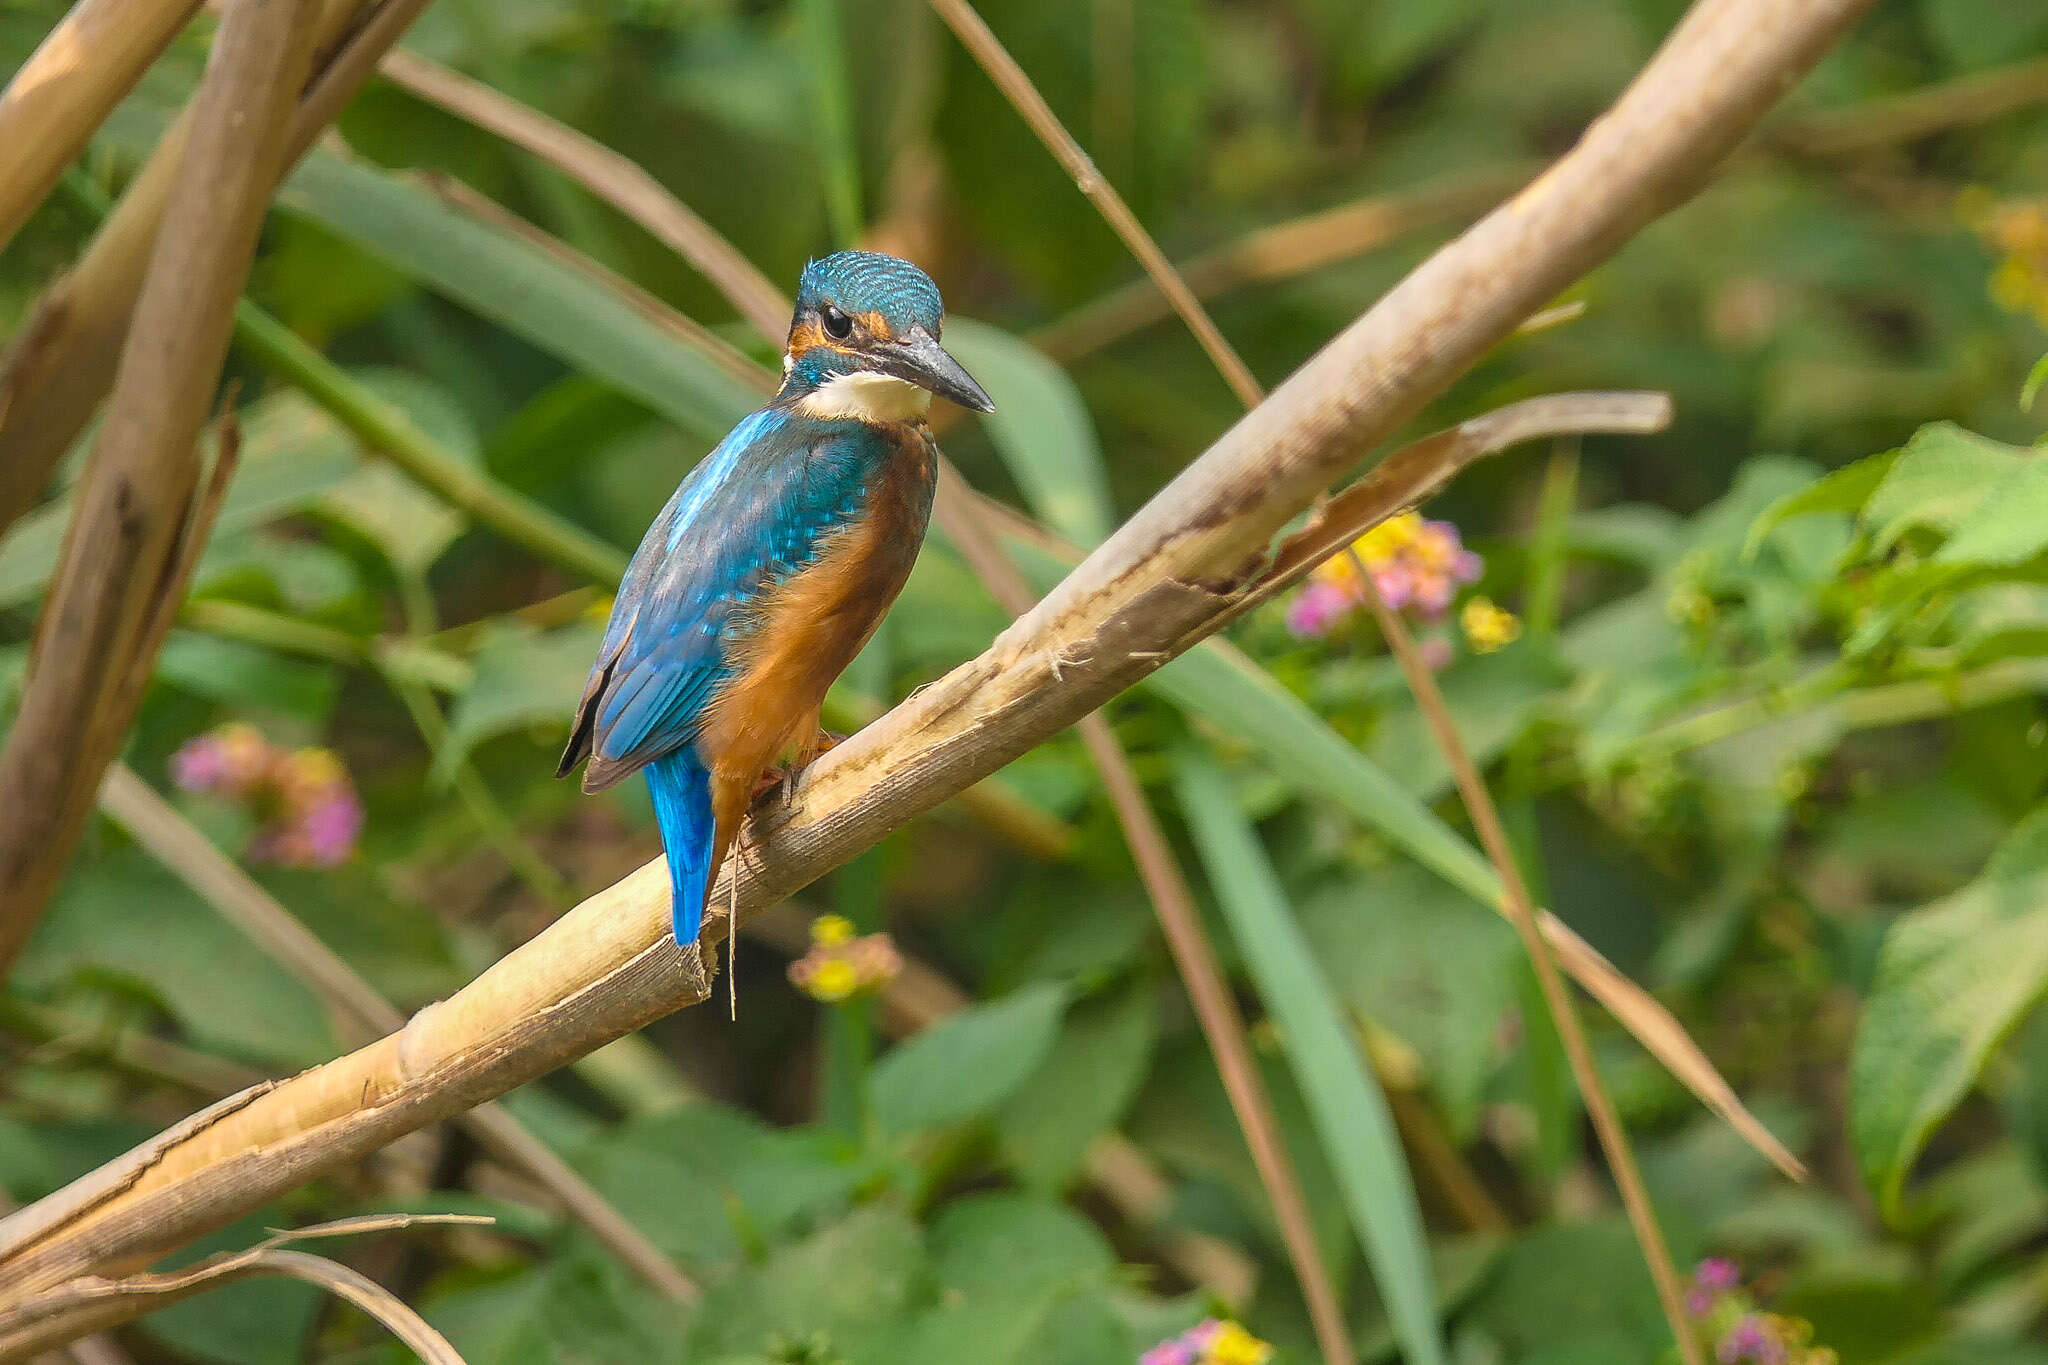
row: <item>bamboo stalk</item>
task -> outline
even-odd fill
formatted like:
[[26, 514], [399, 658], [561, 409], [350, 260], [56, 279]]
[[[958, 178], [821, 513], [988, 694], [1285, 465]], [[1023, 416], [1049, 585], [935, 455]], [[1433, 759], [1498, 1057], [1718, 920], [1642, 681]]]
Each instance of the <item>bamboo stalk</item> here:
[[199, 0], [78, 0], [0, 93], [0, 147], [9, 148], [8, 165], [0, 180], [0, 250], [4, 248], [102, 123], [199, 7]]
[[[1611, 111], [1528, 192], [1447, 247], [1339, 337], [1183, 473], [982, 654], [926, 688], [812, 765], [788, 803], [756, 806], [747, 856], [731, 859], [712, 896], [704, 943], [725, 936], [729, 894], [742, 915], [755, 914], [1097, 706], [1189, 645], [1239, 584], [1258, 573], [1268, 540], [1338, 474], [1536, 308], [1689, 191], [1868, 4], [1868, 0], [1707, 0], [1689, 16]], [[698, 948], [678, 951], [669, 940], [667, 869], [657, 860], [591, 898], [445, 1002], [418, 1013], [400, 1033], [273, 1087], [235, 1096], [0, 1224], [0, 1298], [12, 1303], [82, 1274], [113, 1272], [161, 1253], [391, 1139], [497, 1094], [710, 992]]]
[[[183, 158], [195, 111], [190, 106], [166, 132], [76, 266], [42, 291], [29, 321], [0, 355], [0, 533], [33, 505], [58, 462], [81, 433], [107, 391], [126, 341], [144, 276]], [[267, 203], [279, 179], [309, 148], [366, 79], [377, 58], [397, 40], [428, 0], [316, 0], [317, 10], [308, 20], [319, 73], [307, 86], [301, 71], [281, 160], [271, 183], [261, 188], [260, 202]]]
[[116, 377], [114, 397], [89, 466], [39, 629], [31, 671], [0, 761], [0, 867], [0, 975], [24, 946], [83, 829], [101, 773], [127, 728], [156, 644], [149, 632], [166, 591], [178, 595], [179, 539], [190, 517], [201, 464], [198, 439], [225, 357], [233, 307], [245, 281], [284, 144], [283, 114], [303, 84], [310, 59], [311, 0], [239, 0], [226, 16], [194, 105], [190, 132]]

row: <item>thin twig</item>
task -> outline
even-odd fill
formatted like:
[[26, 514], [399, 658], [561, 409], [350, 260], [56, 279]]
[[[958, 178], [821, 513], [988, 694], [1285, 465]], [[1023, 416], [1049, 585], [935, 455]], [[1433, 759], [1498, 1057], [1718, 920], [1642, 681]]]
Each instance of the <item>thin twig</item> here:
[[1197, 298], [1126, 203], [1052, 111], [1031, 80], [967, 0], [930, 0], [931, 4], [1036, 135], [1095, 206], [1194, 335], [1229, 388], [1249, 408], [1262, 397], [1259, 384]]
[[7, 170], [0, 178], [0, 245], [3, 249], [109, 114], [198, 8], [197, 0], [79, 0], [0, 91], [0, 147], [9, 148]]
[[[1257, 576], [1272, 537], [1337, 477], [1564, 286], [1686, 195], [1868, 4], [1869, 0], [1717, 0], [1693, 11], [1617, 103], [1531, 190], [1439, 252], [1172, 481], [980, 656], [947, 673], [812, 765], [787, 800], [758, 803], [746, 831], [753, 856], [727, 860], [741, 916], [756, 914], [1134, 684], [1190, 643], [1235, 585]], [[0, 1223], [0, 1301], [13, 1304], [79, 1275], [163, 1253], [393, 1139], [533, 1079], [571, 1058], [711, 994], [698, 945], [680, 951], [670, 938], [668, 872], [658, 859], [590, 898], [395, 1035], [295, 1077], [223, 1102]], [[702, 944], [709, 947], [729, 931], [725, 885], [713, 889]]]
[[406, 50], [393, 50], [382, 59], [381, 74], [407, 91], [526, 150], [571, 177], [642, 226], [696, 268], [763, 335], [778, 337], [788, 328], [792, 306], [774, 285], [741, 253], [636, 163], [614, 150], [488, 86]]
[[101, 1331], [239, 1280], [261, 1276], [278, 1276], [302, 1280], [342, 1297], [376, 1320], [429, 1365], [464, 1365], [461, 1357], [438, 1331], [394, 1294], [345, 1265], [283, 1246], [293, 1240], [360, 1235], [419, 1226], [490, 1226], [495, 1220], [475, 1214], [374, 1215], [279, 1233], [242, 1252], [220, 1254], [177, 1272], [138, 1274], [114, 1281], [90, 1275], [57, 1287], [32, 1301], [0, 1311], [0, 1359], [20, 1359], [88, 1332]]
[[[406, 1018], [286, 908], [239, 868], [124, 764], [115, 764], [99, 795], [103, 809], [158, 861], [296, 977], [306, 982], [337, 1015], [344, 1034], [365, 1041], [402, 1030]], [[500, 1105], [483, 1103], [459, 1117], [485, 1151], [547, 1189], [599, 1242], [673, 1302], [692, 1302], [698, 1294], [695, 1284], [581, 1176]]]
[[283, 148], [283, 114], [302, 86], [311, 60], [309, 20], [315, 0], [239, 0], [223, 22], [194, 106], [191, 130], [118, 371], [113, 398], [79, 494], [63, 555], [39, 625], [33, 663], [0, 767], [0, 960], [3, 975], [28, 939], [85, 825], [100, 774], [128, 728], [139, 691], [130, 684], [138, 668], [148, 670], [152, 623], [165, 618], [162, 595], [179, 594], [180, 536], [189, 523], [200, 469], [200, 436], [225, 355], [233, 307], [245, 281]]
[[[1458, 173], [1413, 189], [1368, 196], [1259, 229], [1174, 267], [1191, 292], [1205, 298], [1250, 284], [1290, 279], [1380, 249], [1399, 238], [1439, 224], [1470, 219], [1527, 182], [1535, 167], [1515, 166], [1497, 170]], [[1167, 296], [1149, 275], [1109, 292], [1034, 333], [1030, 341], [1056, 359], [1070, 362], [1175, 313]]]
[[1678, 1276], [1639, 1171], [1631, 1145], [1597, 1069], [1578, 1014], [1549, 947], [1537, 927], [1535, 908], [1487, 787], [1462, 742], [1429, 666], [1422, 658], [1399, 614], [1387, 607], [1356, 549], [1349, 551], [1364, 595], [1454, 776], [1467, 811], [1502, 882], [1507, 913], [1534, 968], [1550, 1014], [1559, 1031], [1579, 1089], [1603, 1149], [1657, 1290], [1662, 1308], [1686, 1365], [1704, 1365], [1699, 1345], [1688, 1324]]
[[[1327, 1365], [1346, 1365], [1355, 1358], [1341, 1303], [1317, 1241], [1312, 1220], [1269, 1093], [1253, 1058], [1244, 1023], [1178, 862], [1111, 727], [1099, 712], [1082, 717], [1077, 728], [1103, 784], [1216, 1064], [1232, 1109], [1265, 1189]], [[999, 538], [965, 498], [941, 502], [938, 515], [954, 519], [945, 529], [999, 604], [1015, 617], [1029, 611], [1037, 597], [1001, 548]]]
[[1927, 87], [1788, 120], [1770, 130], [1772, 137], [1806, 155], [1832, 158], [1853, 155], [1877, 148], [1912, 142], [1963, 125], [1987, 122], [2048, 101], [2048, 56], [1966, 75]]

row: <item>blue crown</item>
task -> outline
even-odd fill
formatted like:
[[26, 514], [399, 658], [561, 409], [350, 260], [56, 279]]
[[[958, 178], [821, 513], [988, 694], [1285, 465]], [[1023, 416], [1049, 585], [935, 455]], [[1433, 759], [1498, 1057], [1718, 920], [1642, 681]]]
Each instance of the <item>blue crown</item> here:
[[850, 314], [878, 313], [887, 322], [890, 334], [900, 336], [912, 327], [922, 327], [935, 338], [939, 335], [944, 308], [939, 291], [928, 275], [910, 262], [885, 254], [846, 250], [809, 262], [801, 275], [797, 308], [799, 313], [827, 302]]

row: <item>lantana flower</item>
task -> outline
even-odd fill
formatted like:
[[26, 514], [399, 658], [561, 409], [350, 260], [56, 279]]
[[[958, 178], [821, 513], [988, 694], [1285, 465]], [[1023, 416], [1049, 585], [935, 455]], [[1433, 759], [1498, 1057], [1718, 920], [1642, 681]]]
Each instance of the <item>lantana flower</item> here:
[[787, 970], [790, 981], [807, 994], [824, 1003], [838, 1004], [857, 995], [879, 992], [901, 971], [902, 959], [887, 932], [856, 937], [852, 923], [840, 915], [824, 915], [813, 921], [811, 928], [812, 948], [802, 957], [792, 962]]
[[1460, 534], [1451, 522], [1426, 519], [1412, 509], [1383, 521], [1315, 568], [1288, 608], [1287, 625], [1298, 637], [1311, 638], [1329, 634], [1366, 603], [1359, 571], [1361, 563], [1380, 597], [1389, 607], [1430, 621], [1440, 618], [1448, 608], [1460, 587], [1478, 579], [1484, 564], [1480, 557], [1463, 546]]
[[183, 791], [216, 796], [242, 805], [263, 821], [246, 853], [251, 860], [295, 867], [334, 867], [352, 856], [364, 825], [364, 810], [345, 767], [332, 751], [322, 748], [288, 749], [273, 743], [247, 722], [229, 722], [187, 741], [171, 759], [172, 780]]
[[1207, 1319], [1194, 1328], [1159, 1343], [1141, 1356], [1139, 1365], [1265, 1365], [1275, 1354], [1271, 1345], [1255, 1337], [1235, 1321]]

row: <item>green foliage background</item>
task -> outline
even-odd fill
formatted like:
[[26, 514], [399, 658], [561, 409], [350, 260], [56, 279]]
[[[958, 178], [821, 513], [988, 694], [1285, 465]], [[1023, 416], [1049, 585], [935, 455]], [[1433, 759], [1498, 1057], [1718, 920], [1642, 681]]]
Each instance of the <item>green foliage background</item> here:
[[[1471, 470], [1434, 504], [1487, 558], [1479, 590], [1526, 616], [1522, 640], [1484, 657], [1458, 642], [1442, 684], [1504, 803], [1544, 901], [1676, 1012], [1755, 1109], [1814, 1169], [1805, 1187], [1780, 1179], [1606, 1018], [1587, 1014], [1678, 1258], [1735, 1257], [1762, 1300], [1856, 1363], [2048, 1362], [2048, 806], [2048, 470], [2019, 390], [2047, 341], [2048, 104], [1836, 156], [1801, 142], [1801, 119], [1868, 117], [1885, 99], [2048, 54], [2048, 10], [1990, 0], [1884, 0], [1712, 188], [1570, 292], [1582, 319], [1506, 342], [1416, 423], [1418, 433], [1522, 396], [1574, 387], [1668, 389], [1679, 417], [1663, 436], [1514, 454]], [[1259, 1269], [1244, 1321], [1291, 1360], [1314, 1358], [1303, 1310], [1253, 1169], [1092, 769], [1070, 735], [1013, 765], [1002, 792], [1067, 832], [1058, 857], [955, 802], [805, 894], [964, 985], [977, 1003], [910, 1043], [886, 1043], [868, 1006], [822, 1007], [791, 988], [775, 950], [742, 945], [739, 1022], [692, 1010], [509, 1101], [708, 1290], [697, 1308], [673, 1309], [452, 1132], [323, 1181], [208, 1244], [246, 1246], [265, 1227], [375, 1208], [494, 1211], [493, 1236], [427, 1236], [350, 1253], [445, 1329], [470, 1361], [1124, 1361], [1214, 1309], [1159, 1253], [1175, 1230], [1223, 1238]], [[775, 356], [686, 265], [560, 176], [389, 85], [373, 85], [279, 197], [249, 293], [284, 329], [241, 333], [246, 460], [127, 756], [157, 786], [182, 741], [228, 718], [342, 754], [369, 806], [359, 855], [333, 874], [251, 869], [333, 947], [407, 1008], [433, 999], [658, 848], [638, 789], [588, 799], [548, 777], [598, 629], [582, 599], [519, 615], [586, 582], [469, 520], [363, 450], [332, 415], [341, 393], [585, 532], [599, 565], [630, 547], [672, 486], [755, 396], [592, 278], [451, 207], [417, 171], [459, 178], [771, 365]], [[1274, 606], [1233, 628], [1243, 661], [1198, 651], [1109, 710], [1191, 870], [1237, 983], [1356, 1335], [1371, 1359], [1584, 1363], [1656, 1360], [1669, 1341], [1510, 930], [1482, 907], [1493, 884], [1399, 675], [1366, 631], [1297, 641]], [[1235, 402], [1182, 330], [1162, 322], [1055, 365], [1027, 345], [1137, 273], [1111, 234], [920, 0], [440, 0], [408, 43], [582, 129], [646, 166], [781, 284], [859, 225], [932, 268], [958, 321], [947, 333], [1005, 410], [945, 439], [971, 480], [1081, 544], [1097, 540], [1236, 418]], [[1534, 164], [1562, 150], [1643, 63], [1683, 8], [1672, 0], [987, 0], [989, 22], [1177, 259], [1347, 200]], [[317, 999], [109, 826], [97, 826], [0, 1008], [0, 1189], [33, 1200], [247, 1078], [316, 1064], [341, 1046]], [[126, 1337], [141, 1358], [245, 1364], [394, 1358], [371, 1326], [297, 1288], [251, 1283], [154, 1316]], [[204, 61], [203, 27], [178, 45], [0, 262], [0, 324], [9, 329], [79, 246]], [[1360, 257], [1219, 294], [1215, 317], [1267, 384], [1279, 380], [1452, 230], [1448, 222]], [[835, 694], [846, 728], [983, 647], [1004, 618], [936, 537], [888, 627]], [[0, 542], [0, 709], [11, 704], [66, 512], [62, 492]], [[1169, 1177], [1171, 1207], [1150, 1227], [1119, 1219], [1086, 1179], [1091, 1142], [1121, 1132]], [[0, 66], [17, 66], [59, 13], [48, 0], [0, 0]], [[180, 795], [186, 813], [233, 853], [251, 836], [246, 814]], [[139, 1063], [138, 1036], [178, 1049]]]

